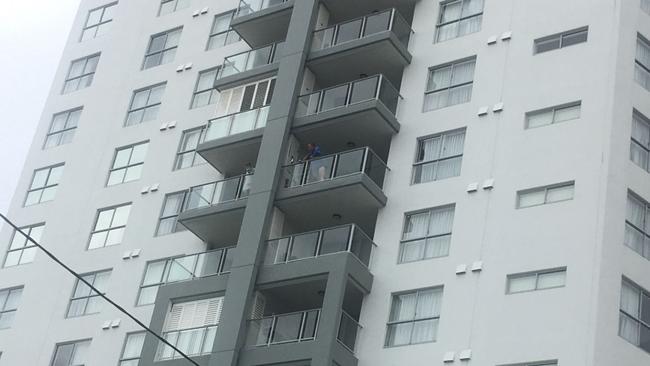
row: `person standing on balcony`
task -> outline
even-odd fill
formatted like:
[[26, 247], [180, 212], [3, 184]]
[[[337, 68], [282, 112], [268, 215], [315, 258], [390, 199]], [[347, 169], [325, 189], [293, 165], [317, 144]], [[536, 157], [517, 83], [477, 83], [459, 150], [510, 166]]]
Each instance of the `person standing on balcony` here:
[[325, 178], [326, 170], [325, 162], [321, 159], [317, 159], [322, 155], [321, 149], [319, 145], [314, 143], [307, 143], [307, 154], [304, 156], [303, 161], [310, 161], [311, 168], [310, 173], [314, 171], [318, 171], [318, 180], [322, 182]]

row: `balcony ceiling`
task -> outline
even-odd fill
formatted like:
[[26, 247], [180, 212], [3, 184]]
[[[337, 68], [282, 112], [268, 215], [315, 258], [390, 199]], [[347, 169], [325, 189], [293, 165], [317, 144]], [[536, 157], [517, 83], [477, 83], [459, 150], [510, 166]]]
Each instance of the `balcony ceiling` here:
[[411, 23], [413, 11], [415, 4], [418, 0], [322, 0], [329, 10], [331, 15], [330, 24], [336, 23], [362, 16], [372, 13], [374, 11], [378, 11], [390, 8], [396, 8], [409, 23]]

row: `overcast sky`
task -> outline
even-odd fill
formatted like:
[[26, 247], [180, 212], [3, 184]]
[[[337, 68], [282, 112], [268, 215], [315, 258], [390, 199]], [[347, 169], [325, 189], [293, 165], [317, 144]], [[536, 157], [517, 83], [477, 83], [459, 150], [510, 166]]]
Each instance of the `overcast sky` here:
[[0, 212], [6, 213], [38, 122], [80, 0], [0, 0], [0, 84], [0, 148]]

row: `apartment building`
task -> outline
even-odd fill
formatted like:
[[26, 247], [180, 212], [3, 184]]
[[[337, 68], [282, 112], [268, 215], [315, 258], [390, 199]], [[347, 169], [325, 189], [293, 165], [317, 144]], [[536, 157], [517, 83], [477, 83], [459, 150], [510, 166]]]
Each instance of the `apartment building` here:
[[[82, 0], [8, 216], [89, 282], [202, 366], [392, 366], [404, 364], [506, 366], [638, 366], [650, 364], [650, 30], [650, 0], [449, 0]], [[48, 258], [19, 233], [6, 227], [0, 234], [0, 365], [50, 366], [179, 366], [192, 364], [173, 348], [165, 346]]]

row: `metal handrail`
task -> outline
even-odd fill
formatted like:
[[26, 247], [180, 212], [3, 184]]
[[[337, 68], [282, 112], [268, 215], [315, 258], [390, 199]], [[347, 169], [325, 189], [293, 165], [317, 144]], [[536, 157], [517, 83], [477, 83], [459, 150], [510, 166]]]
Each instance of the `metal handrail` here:
[[[360, 332], [363, 328], [363, 326], [349, 314], [345, 310], [341, 310], [341, 315], [339, 323], [339, 328], [337, 332], [337, 341], [347, 349], [351, 352], [354, 353], [355, 348]], [[346, 343], [345, 339], [341, 339], [342, 333], [342, 326], [345, 317], [347, 320], [351, 321], [353, 325], [356, 325], [356, 331], [354, 335], [354, 344], [350, 345]]]
[[[405, 19], [394, 7], [386, 10], [358, 17], [314, 31], [313, 40], [319, 40], [318, 34], [324, 34], [320, 45], [312, 43], [312, 50], [320, 50], [325, 49], [348, 42], [364, 38], [373, 34], [377, 34], [378, 32], [367, 34], [367, 25], [369, 19], [380, 16], [387, 13], [390, 13], [385, 29], [379, 32], [390, 31], [394, 31], [397, 20], [408, 27], [408, 35], [404, 38], [399, 38], [402, 43], [407, 46], [410, 35], [414, 33], [411, 27]], [[360, 21], [358, 34], [350, 39], [341, 42], [339, 39], [340, 31], [343, 26]]]
[[[340, 84], [310, 93], [301, 95], [297, 98], [298, 102], [298, 107], [296, 113], [298, 117], [317, 114], [339, 108], [347, 107], [354, 104], [364, 102], [370, 100], [377, 100], [383, 103], [391, 112], [395, 113], [399, 100], [403, 99], [398, 90], [390, 81], [390, 80], [381, 74], [377, 74], [369, 77], [359, 79], [349, 82]], [[327, 92], [342, 87], [346, 87], [345, 98], [344, 102], [334, 107], [324, 109], [323, 103]], [[363, 99], [353, 101], [352, 98], [355, 85], [359, 85], [371, 79], [376, 79], [375, 90], [373, 94]], [[388, 101], [381, 97], [385, 87], [396, 96], [396, 100], [392, 101]], [[300, 108], [301, 104], [305, 105], [304, 111]], [[315, 105], [311, 102], [316, 101]]]
[[[331, 166], [331, 173], [322, 180], [329, 180], [355, 174], [367, 174], [369, 156], [379, 162], [386, 172], [390, 170], [384, 161], [369, 147], [362, 147], [364, 148], [359, 148], [319, 157], [306, 161], [285, 165], [282, 170], [286, 171], [294, 167], [302, 166], [301, 176], [298, 184], [286, 184], [290, 182], [285, 182], [285, 188], [288, 188], [301, 186], [318, 183], [321, 181], [312, 182], [308, 182], [309, 174], [309, 169], [315, 162], [322, 161], [333, 158]], [[347, 155], [357, 151], [363, 151], [363, 156], [358, 169], [350, 174], [338, 175], [339, 160], [342, 155]], [[383, 186], [383, 176], [380, 182], [373, 180], [380, 188]]]
[[[225, 58], [219, 71], [217, 78], [218, 79], [253, 69], [261, 66], [270, 64], [274, 62], [278, 53], [278, 48], [282, 46], [285, 42], [277, 42], [268, 45], [245, 51], [231, 55]], [[269, 48], [269, 54], [263, 64], [252, 66], [248, 64], [252, 55], [261, 52]], [[240, 62], [245, 66], [242, 70], [237, 69], [237, 58], [246, 55], [244, 62]], [[229, 71], [234, 69], [234, 72]]]
[[[226, 255], [228, 251], [235, 248], [234, 246], [212, 250], [176, 257], [166, 259], [165, 267], [171, 268], [171, 265], [175, 263], [187, 271], [191, 278], [182, 280], [170, 281], [169, 278], [171, 271], [167, 271], [164, 278], [164, 282], [165, 284], [206, 277], [225, 274], [230, 272], [229, 270], [225, 271], [224, 270]], [[201, 275], [197, 274], [199, 271], [198, 264], [199, 266], [198, 257], [202, 255], [207, 255], [211, 253], [215, 253], [217, 252], [221, 252], [220, 261], [217, 267], [216, 273]], [[191, 270], [182, 265], [180, 262], [185, 259], [192, 257], [197, 257], [196, 261], [193, 263], [193, 267]]]
[[[260, 322], [266, 320], [271, 320], [271, 325], [263, 343], [256, 342], [253, 346], [269, 346], [277, 344], [300, 342], [312, 340], [316, 338], [320, 320], [321, 310], [322, 309], [319, 308], [313, 309], [273, 315], [255, 319], [249, 319], [249, 323], [256, 322]], [[298, 335], [295, 339], [277, 342], [273, 341], [277, 324], [277, 320], [286, 317], [292, 316], [295, 315], [301, 315], [300, 323], [297, 329], [299, 330]], [[308, 313], [316, 312], [316, 324], [313, 332], [313, 336], [305, 337], [305, 328]]]
[[[270, 105], [266, 105], [258, 108], [233, 113], [209, 120], [207, 125], [204, 126], [206, 132], [201, 135], [201, 143], [214, 140], [235, 134], [254, 130], [266, 126]], [[217, 134], [214, 130], [213, 128], [217, 123], [227, 121], [227, 125], [225, 134]], [[241, 121], [247, 121], [243, 117], [254, 114], [254, 118], [248, 121], [253, 124], [243, 129], [236, 124]], [[235, 127], [239, 127], [240, 129], [233, 132]]]
[[[255, 7], [247, 1], [243, 0], [240, 0], [237, 10], [235, 14], [235, 17], [246, 15], [252, 13], [281, 4], [290, 0], [280, 0], [280, 3], [271, 5], [268, 2], [268, 0], [259, 0], [256, 2], [260, 6]], [[250, 10], [244, 14], [241, 14], [244, 8]], [[255, 1], [248, 0], [252, 3]]]
[[[244, 174], [239, 176], [229, 178], [217, 181], [191, 187], [188, 190], [188, 197], [186, 200], [183, 211], [210, 206], [221, 203], [239, 200], [247, 197], [248, 193], [244, 188], [245, 184], [251, 178], [253, 174]], [[217, 192], [216, 188], [218, 184], [236, 180], [238, 180], [237, 186], [234, 194], [233, 194], [231, 199], [215, 202], [215, 196]], [[214, 187], [210, 193], [209, 200], [199, 195], [200, 199], [208, 204], [198, 205], [195, 207], [189, 207], [192, 201], [193, 195], [192, 197], [193, 192], [199, 188], [213, 185]]]

